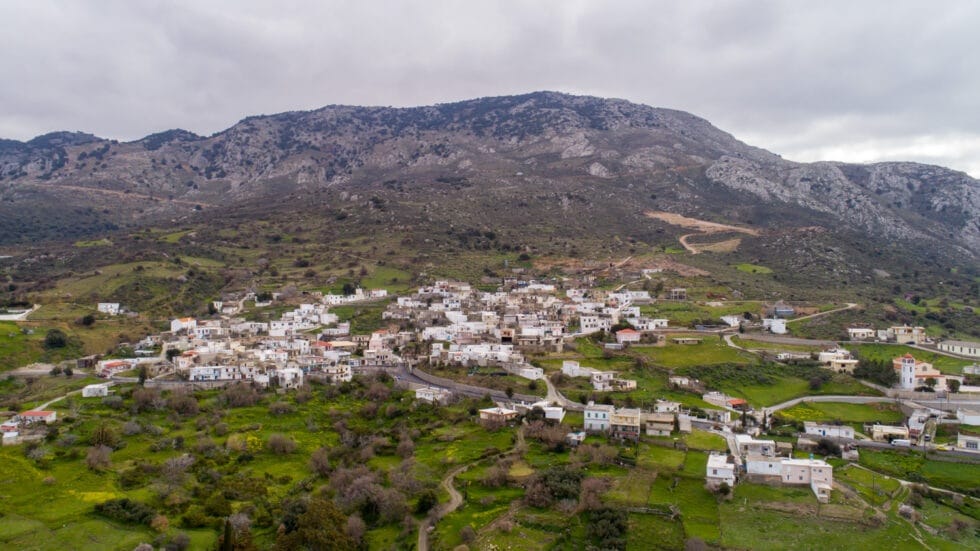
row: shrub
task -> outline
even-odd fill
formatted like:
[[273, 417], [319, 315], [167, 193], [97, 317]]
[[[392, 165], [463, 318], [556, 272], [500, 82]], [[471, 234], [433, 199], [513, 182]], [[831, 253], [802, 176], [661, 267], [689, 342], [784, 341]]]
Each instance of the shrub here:
[[166, 516], [162, 515], [157, 515], [150, 521], [150, 525], [153, 530], [159, 533], [162, 533], [167, 531], [169, 527], [169, 522]]
[[124, 406], [124, 402], [122, 397], [117, 395], [110, 395], [102, 398], [102, 404], [111, 409], [115, 409], [116, 410], [120, 409]]
[[319, 476], [324, 477], [329, 476], [331, 471], [329, 449], [325, 447], [321, 447], [312, 454], [309, 464], [311, 470]]
[[149, 525], [157, 515], [155, 510], [146, 504], [126, 498], [109, 499], [95, 506], [95, 512], [100, 515], [119, 522], [131, 524], [144, 524]]
[[297, 443], [286, 435], [276, 433], [269, 436], [268, 443], [268, 448], [274, 453], [278, 455], [286, 455], [292, 453], [297, 447]]
[[44, 348], [49, 349], [64, 348], [68, 343], [68, 337], [61, 329], [51, 329], [46, 334], [43, 344]]
[[108, 446], [98, 445], [89, 448], [85, 461], [88, 468], [94, 471], [100, 471], [108, 468], [111, 464], [110, 458], [112, 450]]
[[225, 402], [231, 407], [245, 407], [255, 405], [261, 398], [257, 391], [249, 385], [242, 383], [227, 387], [221, 395]]
[[277, 416], [291, 413], [295, 410], [292, 405], [286, 402], [278, 401], [270, 404], [269, 409], [270, 413]]

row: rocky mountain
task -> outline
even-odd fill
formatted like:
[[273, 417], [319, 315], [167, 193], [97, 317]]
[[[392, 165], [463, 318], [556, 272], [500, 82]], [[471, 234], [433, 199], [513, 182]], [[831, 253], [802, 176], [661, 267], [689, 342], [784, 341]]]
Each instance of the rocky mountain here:
[[752, 226], [769, 233], [770, 239], [757, 243], [756, 252], [783, 241], [780, 254], [792, 254], [796, 231], [801, 243], [814, 232], [828, 235], [814, 250], [850, 243], [846, 255], [870, 253], [885, 246], [917, 251], [937, 262], [974, 265], [980, 254], [980, 182], [961, 172], [915, 163], [848, 164], [831, 162], [797, 163], [745, 144], [692, 114], [616, 100], [542, 92], [415, 108], [329, 106], [313, 111], [252, 117], [207, 138], [176, 129], [124, 144], [80, 133], [58, 132], [23, 142], [0, 140], [0, 243], [72, 238], [113, 230], [256, 211], [258, 207], [281, 213], [297, 208], [354, 213], [358, 205], [386, 213], [378, 221], [426, 233], [450, 226], [503, 230], [516, 226], [568, 239], [591, 230], [649, 240], [668, 228], [645, 215], [650, 211], [667, 211], [706, 220]]

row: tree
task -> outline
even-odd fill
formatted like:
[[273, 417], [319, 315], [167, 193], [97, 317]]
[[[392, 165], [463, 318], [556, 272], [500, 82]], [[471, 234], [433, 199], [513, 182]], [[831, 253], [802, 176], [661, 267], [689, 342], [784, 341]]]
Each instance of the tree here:
[[311, 470], [318, 475], [322, 477], [325, 477], [329, 475], [331, 471], [331, 467], [329, 455], [329, 448], [325, 447], [321, 447], [312, 454], [309, 464]]
[[86, 327], [91, 327], [95, 322], [95, 316], [91, 314], [87, 314], [81, 318], [80, 317], [79, 323]]
[[324, 551], [356, 549], [355, 541], [347, 534], [347, 518], [341, 513], [330, 499], [322, 496], [314, 496], [306, 503], [301, 502], [295, 509], [302, 509], [301, 513], [288, 523], [284, 520], [279, 537], [276, 542], [276, 549], [282, 550], [313, 549]]
[[514, 390], [512, 387], [508, 386], [505, 391], [506, 396], [509, 398], [513, 398], [514, 394]]
[[346, 296], [353, 295], [356, 290], [355, 286], [349, 282], [345, 282], [342, 288], [342, 294]]
[[934, 390], [938, 383], [937, 379], [933, 377], [929, 377], [925, 379], [925, 384], [930, 390]]
[[112, 449], [107, 446], [101, 445], [90, 447], [89, 449], [85, 461], [88, 468], [94, 471], [100, 471], [106, 469], [110, 466], [112, 460], [110, 460]]
[[140, 365], [138, 372], [138, 382], [139, 386], [143, 387], [148, 376], [147, 369], [145, 365]]
[[68, 337], [61, 329], [51, 329], [46, 334], [43, 345], [47, 349], [64, 348], [68, 343]]
[[961, 385], [960, 381], [956, 379], [947, 379], [947, 384], [949, 392], [954, 393], [958, 392]]

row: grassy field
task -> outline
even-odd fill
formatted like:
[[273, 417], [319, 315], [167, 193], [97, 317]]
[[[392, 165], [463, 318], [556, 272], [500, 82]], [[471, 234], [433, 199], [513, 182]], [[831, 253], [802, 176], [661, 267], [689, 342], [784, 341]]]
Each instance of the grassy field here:
[[931, 485], [966, 493], [980, 492], [980, 463], [957, 463], [928, 459], [921, 453], [914, 451], [906, 452], [861, 450], [860, 463], [868, 468], [908, 480], [926, 482]]
[[773, 273], [773, 270], [767, 267], [763, 266], [745, 263], [740, 264], [736, 265], [736, 269], [743, 272], [757, 274], [769, 274]]
[[704, 336], [702, 343], [689, 345], [671, 343], [668, 335], [668, 344], [662, 347], [642, 346], [634, 346], [630, 348], [633, 353], [640, 354], [650, 359], [654, 364], [670, 368], [680, 368], [698, 365], [706, 365], [727, 363], [742, 364], [751, 364], [758, 361], [756, 357], [728, 346], [723, 340], [713, 336]]
[[856, 404], [833, 402], [804, 402], [793, 407], [780, 411], [779, 415], [787, 420], [796, 421], [838, 421], [848, 423], [870, 423], [877, 422], [885, 424], [891, 424], [900, 423], [905, 417], [895, 403], [880, 403]]
[[786, 352], [820, 352], [824, 347], [817, 346], [776, 343], [758, 340], [753, 340], [736, 336], [732, 338], [732, 342], [737, 345], [747, 349]]
[[851, 344], [846, 347], [861, 358], [891, 362], [892, 359], [909, 353], [918, 360], [932, 363], [935, 368], [946, 374], [962, 374], [963, 367], [971, 365], [976, 362], [951, 357], [936, 353], [917, 349], [903, 345], [873, 344]]

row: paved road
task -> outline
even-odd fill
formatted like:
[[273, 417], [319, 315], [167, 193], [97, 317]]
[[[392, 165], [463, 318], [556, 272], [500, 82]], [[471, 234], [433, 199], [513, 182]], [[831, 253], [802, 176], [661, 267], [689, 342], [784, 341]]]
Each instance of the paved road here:
[[546, 399], [551, 403], [557, 403], [568, 410], [575, 411], [584, 411], [585, 405], [571, 400], [567, 398], [559, 392], [547, 376], [546, 376], [544, 380], [547, 387], [547, 395]]

